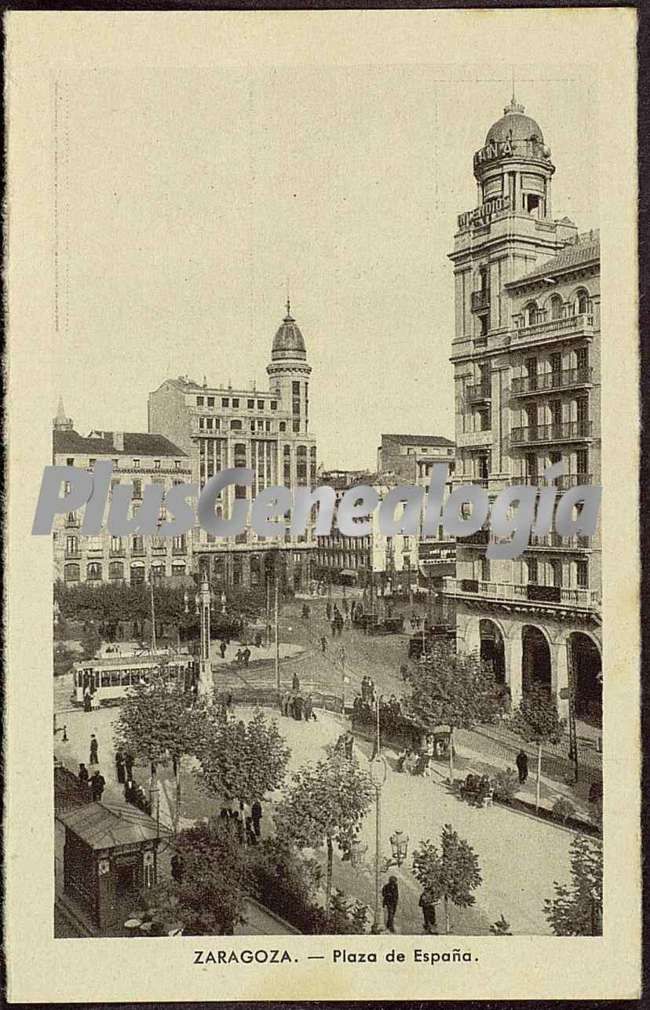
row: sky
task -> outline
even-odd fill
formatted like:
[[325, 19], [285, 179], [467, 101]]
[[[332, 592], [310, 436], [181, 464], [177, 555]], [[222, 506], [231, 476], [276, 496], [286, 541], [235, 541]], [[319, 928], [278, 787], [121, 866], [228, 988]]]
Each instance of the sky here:
[[[381, 432], [453, 435], [453, 380], [449, 356], [453, 330], [453, 274], [450, 260], [456, 215], [477, 205], [471, 158], [512, 95], [511, 64], [488, 67], [411, 65], [238, 67], [62, 71], [58, 84], [55, 222], [58, 305], [53, 327], [56, 352], [52, 413], [60, 393], [77, 429], [147, 430], [147, 394], [167, 378], [185, 374], [211, 385], [266, 388], [272, 338], [284, 315], [288, 284], [293, 313], [304, 335], [312, 371], [310, 398], [311, 423], [325, 467], [374, 467]], [[569, 216], [582, 231], [598, 226], [598, 178], [594, 146], [595, 93], [588, 67], [515, 67], [517, 99], [539, 123], [557, 169], [553, 183], [553, 216]]]

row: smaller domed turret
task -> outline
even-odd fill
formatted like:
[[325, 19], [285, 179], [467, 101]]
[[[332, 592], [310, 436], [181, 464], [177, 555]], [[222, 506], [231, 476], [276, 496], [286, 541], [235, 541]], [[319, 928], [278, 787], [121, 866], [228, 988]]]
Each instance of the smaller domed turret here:
[[272, 361], [278, 361], [290, 358], [293, 359], [306, 360], [306, 350], [303, 336], [290, 310], [290, 302], [287, 298], [287, 313], [275, 335], [272, 347]]

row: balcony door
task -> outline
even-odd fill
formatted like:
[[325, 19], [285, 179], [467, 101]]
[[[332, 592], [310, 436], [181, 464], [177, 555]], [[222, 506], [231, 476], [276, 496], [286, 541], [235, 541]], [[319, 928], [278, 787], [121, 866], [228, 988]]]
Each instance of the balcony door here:
[[588, 434], [588, 422], [589, 412], [588, 397], [581, 397], [576, 400], [577, 435], [582, 436]]
[[562, 438], [562, 403], [560, 399], [551, 401], [549, 405], [551, 414], [552, 434], [554, 438]]

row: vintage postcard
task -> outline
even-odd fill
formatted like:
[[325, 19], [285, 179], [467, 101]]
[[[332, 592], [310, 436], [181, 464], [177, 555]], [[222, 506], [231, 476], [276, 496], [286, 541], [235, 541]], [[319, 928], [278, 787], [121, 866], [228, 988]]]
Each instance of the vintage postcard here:
[[226, 1000], [631, 999], [640, 993], [638, 382], [635, 13], [630, 9], [259, 12], [10, 12], [6, 17], [6, 152], [7, 432], [5, 839], [8, 995], [15, 1002]]

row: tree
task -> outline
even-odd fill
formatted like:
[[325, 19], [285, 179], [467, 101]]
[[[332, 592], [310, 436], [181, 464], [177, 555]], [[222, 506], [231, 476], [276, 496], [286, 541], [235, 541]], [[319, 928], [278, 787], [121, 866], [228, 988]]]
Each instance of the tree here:
[[413, 871], [416, 878], [434, 901], [444, 900], [446, 933], [450, 933], [449, 902], [461, 908], [471, 906], [476, 901], [472, 891], [482, 884], [482, 879], [478, 859], [471, 846], [457, 835], [450, 825], [445, 824], [442, 831], [440, 851], [430, 840], [420, 841], [420, 848], [413, 853]]
[[571, 885], [565, 885], [554, 882], [555, 898], [545, 900], [544, 913], [556, 936], [591, 936], [602, 935], [602, 909], [603, 861], [602, 842], [597, 839], [590, 839], [578, 834], [571, 843]]
[[155, 786], [158, 765], [174, 764], [176, 785], [175, 828], [180, 815], [182, 762], [183, 756], [196, 756], [200, 743], [205, 735], [206, 711], [198, 704], [193, 704], [190, 697], [175, 679], [167, 677], [163, 671], [130, 688], [120, 710], [120, 714], [115, 726], [115, 745], [136, 758], [145, 759], [151, 766], [151, 788]]
[[326, 895], [326, 909], [330, 911], [331, 903], [333, 859], [333, 844], [335, 840], [342, 853], [348, 851], [365, 815], [369, 809], [374, 791], [369, 777], [360, 767], [355, 758], [349, 759], [330, 748], [328, 757], [316, 763], [306, 765], [293, 774], [292, 783], [286, 795], [276, 808], [274, 819], [277, 832], [301, 848], [327, 846]]
[[456, 654], [453, 647], [446, 643], [435, 643], [431, 655], [424, 661], [414, 666], [409, 672], [410, 695], [405, 699], [406, 714], [418, 724], [425, 733], [429, 733], [442, 724], [448, 725], [450, 730], [449, 753], [449, 768], [450, 782], [454, 781], [454, 728], [470, 729], [476, 724], [493, 722], [501, 709], [502, 705], [491, 665], [482, 662], [477, 654]]
[[283, 781], [290, 752], [274, 721], [268, 719], [259, 709], [247, 724], [242, 720], [229, 722], [223, 707], [216, 704], [211, 708], [197, 752], [201, 766], [197, 773], [201, 784], [206, 791], [220, 798], [237, 799], [249, 802], [257, 798], [261, 799], [268, 793], [278, 788]]
[[511, 724], [514, 731], [526, 741], [536, 743], [537, 747], [536, 809], [540, 808], [542, 748], [545, 743], [559, 743], [562, 739], [566, 721], [560, 719], [555, 699], [544, 685], [534, 682], [524, 696], [514, 714]]
[[232, 934], [235, 925], [243, 920], [242, 915], [244, 896], [243, 889], [246, 879], [245, 854], [230, 823], [216, 818], [206, 823], [198, 823], [178, 835], [174, 846], [179, 862], [179, 879], [170, 883], [165, 890], [156, 895], [157, 917], [169, 921], [180, 920], [187, 935], [215, 935]]

